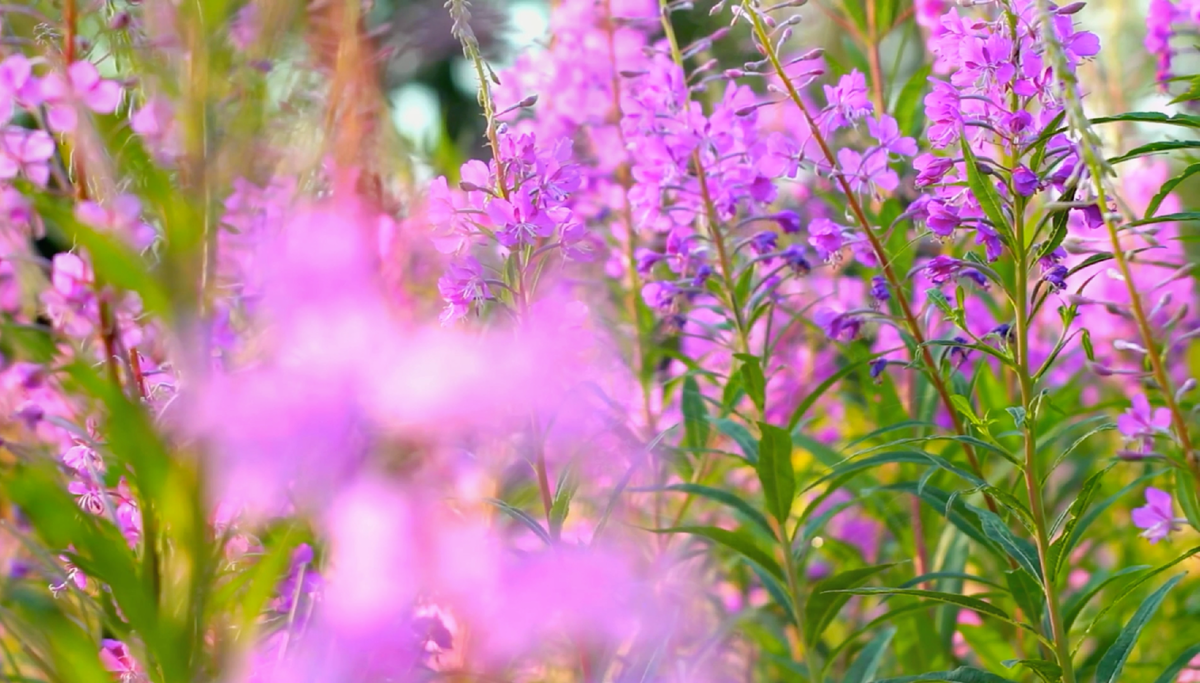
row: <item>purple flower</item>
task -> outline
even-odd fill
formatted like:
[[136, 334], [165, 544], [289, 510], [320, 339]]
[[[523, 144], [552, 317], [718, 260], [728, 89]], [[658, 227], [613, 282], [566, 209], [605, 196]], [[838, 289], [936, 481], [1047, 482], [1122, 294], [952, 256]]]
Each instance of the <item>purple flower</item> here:
[[636, 265], [636, 270], [639, 274], [644, 275], [650, 273], [654, 266], [665, 258], [663, 255], [648, 248], [640, 247], [635, 250], [634, 257]]
[[557, 220], [547, 211], [542, 211], [536, 207], [528, 190], [522, 189], [510, 195], [511, 201], [499, 198], [493, 199], [486, 207], [487, 214], [497, 226], [496, 238], [504, 247], [513, 248], [535, 244], [539, 238], [549, 237], [554, 231]]
[[953, 168], [954, 162], [950, 158], [936, 156], [930, 153], [923, 153], [915, 158], [913, 164], [918, 173], [914, 182], [917, 187], [924, 187], [941, 182], [948, 171]]
[[901, 136], [897, 121], [890, 115], [884, 114], [877, 120], [872, 118], [867, 120], [868, 130], [871, 136], [877, 140], [880, 146], [895, 154], [903, 156], [916, 156], [918, 149], [914, 138]]
[[815, 312], [814, 320], [826, 333], [830, 339], [837, 341], [849, 341], [853, 339], [859, 334], [862, 324], [861, 318], [851, 313], [845, 312], [838, 312], [828, 308], [822, 308]]
[[928, 261], [924, 267], [925, 274], [932, 283], [940, 285], [952, 279], [960, 273], [963, 269], [964, 265], [962, 261], [945, 255], [938, 255]]
[[1145, 492], [1147, 505], [1133, 509], [1131, 515], [1134, 525], [1144, 530], [1140, 535], [1154, 544], [1161, 540], [1168, 537], [1171, 532], [1178, 531], [1182, 528], [1173, 514], [1173, 502], [1170, 494], [1153, 487], [1148, 487]]
[[57, 73], [50, 73], [41, 82], [41, 95], [48, 108], [47, 122], [53, 131], [61, 133], [72, 133], [78, 125], [77, 105], [82, 105], [99, 114], [110, 114], [117, 110], [123, 94], [120, 84], [115, 81], [102, 79], [94, 64], [86, 61], [78, 61], [68, 67], [66, 78]]
[[886, 279], [882, 276], [874, 276], [871, 281], [870, 294], [879, 303], [887, 302], [890, 298], [890, 293]]
[[809, 242], [816, 250], [819, 258], [823, 260], [829, 260], [843, 247], [843, 227], [825, 218], [818, 218], [809, 225]]
[[886, 369], [889, 362], [886, 358], [880, 358], [870, 362], [870, 377], [874, 380], [878, 381]]
[[38, 186], [45, 186], [50, 176], [49, 160], [53, 157], [56, 147], [53, 138], [43, 130], [28, 130], [17, 127], [7, 127], [0, 137], [0, 179], [12, 179], [20, 173]]
[[771, 217], [785, 234], [794, 234], [799, 232], [801, 227], [799, 214], [791, 210], [784, 210], [775, 214]]
[[811, 265], [807, 258], [803, 246], [796, 244], [791, 244], [780, 253], [783, 260], [796, 275], [806, 275], [811, 272]]
[[889, 168], [887, 151], [882, 148], [871, 148], [861, 155], [855, 150], [848, 148], [842, 148], [837, 153], [839, 168], [848, 181], [852, 190], [856, 192], [874, 192], [876, 188], [891, 192], [897, 188], [899, 180], [897, 174]]
[[750, 239], [749, 244], [752, 250], [755, 254], [760, 255], [768, 254], [776, 249], [777, 241], [777, 234], [771, 231], [764, 231], [756, 234]]
[[1017, 194], [1026, 197], [1032, 196], [1039, 189], [1040, 181], [1037, 175], [1025, 165], [1019, 165], [1013, 170], [1012, 175], [1013, 186]]
[[648, 306], [657, 310], [666, 310], [672, 307], [679, 293], [679, 288], [669, 282], [651, 282], [643, 286], [642, 291], [642, 295], [643, 299]]
[[957, 208], [940, 201], [929, 201], [926, 208], [928, 215], [926, 223], [931, 232], [942, 237], [949, 237], [962, 223]]
[[474, 257], [467, 256], [449, 264], [447, 271], [438, 281], [438, 287], [443, 300], [447, 302], [447, 307], [440, 318], [443, 324], [448, 324], [466, 316], [472, 306], [492, 297], [483, 275], [482, 267]]
[[871, 112], [873, 107], [869, 99], [865, 76], [856, 70], [841, 77], [836, 86], [824, 86], [827, 105], [821, 116], [821, 129], [827, 133], [835, 131], [839, 128], [851, 125]]
[[1047, 269], [1041, 278], [1048, 283], [1050, 287], [1056, 291], [1061, 291], [1065, 289], [1066, 285], [1065, 279], [1069, 272], [1067, 268], [1060, 264], [1056, 264]]
[[1152, 409], [1145, 395], [1139, 394], [1133, 397], [1131, 408], [1117, 418], [1117, 428], [1123, 436], [1132, 441], [1140, 441], [1142, 451], [1148, 451], [1152, 448], [1154, 435], [1169, 431], [1171, 424], [1171, 415], [1169, 409], [1165, 408]]

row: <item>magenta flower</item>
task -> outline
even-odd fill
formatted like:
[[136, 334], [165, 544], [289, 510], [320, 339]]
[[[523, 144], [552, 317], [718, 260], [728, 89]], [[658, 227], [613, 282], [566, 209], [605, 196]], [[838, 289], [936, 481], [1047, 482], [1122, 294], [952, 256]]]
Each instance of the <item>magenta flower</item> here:
[[504, 247], [513, 248], [535, 244], [539, 238], [549, 237], [554, 232], [556, 221], [549, 211], [539, 210], [528, 191], [523, 188], [510, 195], [511, 201], [500, 198], [493, 199], [486, 207], [487, 214], [496, 225], [496, 238]]
[[841, 148], [837, 154], [840, 170], [849, 183], [852, 191], [878, 194], [877, 190], [894, 191], [898, 185], [899, 179], [896, 173], [888, 167], [888, 155], [885, 148], [870, 148], [862, 155], [850, 148]]
[[1134, 509], [1131, 514], [1133, 523], [1144, 531], [1140, 535], [1154, 544], [1163, 539], [1168, 537], [1171, 532], [1179, 531], [1181, 527], [1178, 520], [1173, 516], [1173, 502], [1170, 494], [1153, 487], [1148, 487], [1145, 492], [1147, 505]]
[[443, 324], [448, 324], [466, 316], [471, 307], [491, 298], [490, 289], [484, 279], [482, 267], [475, 258], [468, 256], [449, 264], [446, 272], [438, 281], [439, 292], [448, 305], [440, 318]]
[[878, 141], [879, 145], [892, 153], [902, 156], [915, 156], [918, 150], [916, 142], [913, 138], [902, 136], [895, 118], [884, 113], [879, 119], [869, 118], [867, 122], [868, 130], [871, 136]]
[[873, 107], [869, 99], [865, 75], [856, 70], [842, 76], [836, 86], [824, 86], [827, 105], [820, 118], [821, 127], [824, 132], [829, 133], [843, 127], [851, 125], [871, 112]]
[[83, 201], [76, 206], [75, 213], [77, 220], [92, 227], [128, 238], [139, 248], [145, 248], [153, 241], [155, 234], [153, 228], [141, 220], [141, 203], [135, 196], [127, 194], [119, 194], [105, 205], [92, 201]]
[[942, 284], [952, 279], [960, 273], [963, 269], [964, 265], [962, 261], [945, 255], [937, 255], [928, 261], [924, 267], [924, 271], [927, 278], [934, 284]]
[[1139, 442], [1142, 452], [1148, 452], [1153, 446], [1153, 439], [1155, 435], [1168, 432], [1171, 426], [1171, 415], [1169, 410], [1164, 407], [1152, 409], [1145, 395], [1139, 394], [1133, 397], [1131, 407], [1117, 419], [1117, 427], [1121, 434], [1129, 440]]
[[15, 53], [0, 62], [0, 122], [7, 122], [12, 115], [13, 104], [28, 108], [37, 106], [40, 102], [40, 92], [39, 81], [32, 75], [32, 64], [29, 59], [20, 53]]
[[123, 95], [122, 87], [115, 81], [103, 79], [94, 65], [86, 61], [78, 61], [68, 67], [66, 79], [59, 73], [48, 74], [41, 82], [41, 95], [48, 109], [47, 122], [53, 131], [61, 133], [72, 133], [78, 125], [78, 105], [82, 105], [99, 114], [110, 114], [116, 111]]
[[813, 220], [809, 227], [809, 242], [816, 250], [819, 258], [823, 260], [830, 260], [843, 247], [843, 227], [824, 217]]
[[54, 155], [56, 147], [54, 140], [49, 134], [41, 130], [31, 130], [15, 127], [6, 128], [0, 138], [0, 179], [13, 179], [20, 173], [38, 186], [46, 186], [50, 175], [49, 161]]
[[1025, 165], [1019, 165], [1013, 170], [1012, 177], [1013, 185], [1016, 193], [1022, 196], [1027, 197], [1031, 196], [1036, 193], [1039, 188], [1040, 183], [1039, 179], [1035, 173]]
[[137, 664], [124, 643], [120, 641], [111, 639], [103, 639], [99, 656], [101, 663], [105, 670], [116, 675], [120, 683], [129, 683], [139, 679], [141, 675]]

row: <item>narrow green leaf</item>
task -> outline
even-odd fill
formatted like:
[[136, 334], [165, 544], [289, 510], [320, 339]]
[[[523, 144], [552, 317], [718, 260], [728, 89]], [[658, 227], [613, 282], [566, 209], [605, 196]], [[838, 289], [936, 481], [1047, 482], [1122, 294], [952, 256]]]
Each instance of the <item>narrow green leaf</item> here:
[[737, 443], [746, 459], [752, 464], [758, 463], [758, 443], [751, 433], [743, 425], [728, 418], [713, 418], [708, 419], [719, 431], [732, 439]]
[[849, 600], [848, 590], [857, 588], [867, 582], [870, 578], [895, 565], [891, 563], [864, 567], [846, 571], [819, 581], [814, 585], [805, 605], [805, 634], [811, 645], [818, 642], [825, 629]]
[[687, 493], [703, 497], [728, 506], [739, 512], [774, 539], [774, 531], [766, 517], [748, 502], [737, 496], [734, 492], [697, 484], [686, 483], [667, 486], [661, 490]]
[[1181, 573], [1173, 577], [1165, 584], [1143, 601], [1134, 615], [1121, 632], [1116, 640], [1105, 653], [1097, 666], [1096, 683], [1116, 683], [1123, 667], [1129, 656], [1142, 630], [1158, 609], [1169, 591], [1181, 580], [1185, 573]]
[[892, 463], [911, 463], [921, 465], [932, 465], [952, 473], [974, 486], [986, 486], [986, 482], [970, 472], [958, 467], [941, 457], [921, 451], [897, 451], [882, 453], [864, 458], [843, 461], [837, 465], [828, 473], [824, 475], [806, 488], [808, 490], [820, 485], [831, 479], [847, 474], [864, 470]]
[[[1100, 487], [1102, 479], [1114, 465], [1110, 465], [1104, 469], [1090, 476], [1084, 483], [1079, 493], [1066, 512], [1067, 518], [1066, 524], [1060, 537], [1051, 545], [1048, 564], [1051, 568], [1052, 580], [1056, 580], [1064, 564], [1065, 559], [1072, 549], [1071, 545], [1075, 529]], [[1052, 529], [1052, 533], [1057, 530]]]
[[1002, 662], [1006, 666], [1011, 667], [1019, 665], [1032, 671], [1045, 683], [1056, 683], [1062, 679], [1062, 668], [1056, 663], [1039, 659], [1018, 659]]
[[562, 469], [556, 484], [549, 519], [549, 531], [552, 537], [558, 539], [561, 534], [562, 527], [569, 513], [570, 505], [578, 486], [577, 466], [574, 460]]
[[1134, 226], [1138, 226], [1168, 222], [1177, 222], [1200, 221], [1200, 212], [1192, 211], [1188, 211], [1149, 217], [1133, 221], [1127, 225]]
[[1105, 588], [1121, 579], [1153, 568], [1149, 565], [1135, 565], [1125, 567], [1110, 575], [1097, 574], [1076, 594], [1071, 597], [1064, 607], [1064, 629], [1070, 630], [1078, 616], [1090, 601]]
[[1147, 155], [1184, 149], [1191, 149], [1200, 148], [1200, 141], [1190, 140], [1169, 140], [1151, 143], [1137, 147], [1124, 154], [1109, 159], [1109, 164], [1115, 164], [1119, 163]]
[[865, 357], [842, 367], [823, 381], [806, 396], [800, 402], [793, 411], [788, 422], [788, 430], [794, 429], [820, 397], [826, 393], [834, 384], [878, 358], [887, 352], [880, 352]]
[[869, 683], [874, 680], [876, 672], [896, 631], [895, 625], [889, 625], [880, 631], [859, 653], [842, 679], [842, 683]]
[[882, 588], [852, 588], [835, 591], [855, 595], [880, 595], [889, 596], [900, 595], [921, 598], [932, 601], [945, 603], [972, 610], [983, 616], [988, 616], [1013, 624], [1018, 623], [1003, 610], [989, 603], [974, 597], [953, 593], [916, 589]]
[[1042, 617], [1044, 602], [1044, 596], [1041, 586], [1026, 572], [1019, 569], [1005, 570], [1005, 576], [1009, 591], [1029, 622], [1034, 623], [1040, 623]]
[[915, 137], [919, 132], [920, 120], [923, 114], [923, 96], [928, 85], [928, 79], [932, 68], [932, 64], [926, 64], [917, 69], [910, 77], [903, 87], [897, 99], [894, 109], [899, 129], [906, 135]]
[[1002, 210], [1002, 200], [987, 176], [980, 172], [978, 163], [972, 150], [964, 137], [960, 139], [960, 147], [962, 151], [967, 172], [968, 185], [974, 194], [988, 219], [993, 223], [994, 228], [1002, 234], [1006, 235], [1011, 232], [1009, 223]]
[[487, 502], [498, 508], [531, 530], [548, 545], [553, 545], [552, 537], [546, 529], [542, 527], [540, 523], [527, 513], [501, 500], [493, 498], [485, 498]]
[[696, 380], [693, 376], [689, 375], [684, 378], [681, 401], [681, 409], [684, 417], [685, 427], [685, 445], [692, 449], [701, 449], [706, 447], [710, 428], [703, 396]]
[[1200, 499], [1198, 499], [1198, 483], [1189, 471], [1182, 469], [1177, 469], [1174, 474], [1176, 494], [1186, 518], [1193, 528], [1200, 529]]
[[1200, 173], [1200, 162], [1189, 166], [1180, 174], [1167, 181], [1163, 185], [1150, 201], [1144, 213], [1144, 218], [1152, 218], [1156, 212], [1168, 195], [1179, 185], [1191, 176]]
[[765, 409], [765, 379], [759, 358], [746, 354], [735, 354], [735, 358], [742, 361], [740, 373], [743, 385], [747, 394], [761, 413]]
[[[1086, 637], [1107, 615], [1111, 611], [1127, 597], [1133, 594], [1137, 588], [1151, 579], [1184, 561], [1200, 552], [1200, 546], [1196, 546], [1168, 563], [1147, 571], [1126, 586], [1121, 594], [1111, 601], [1107, 602], [1088, 626], [1084, 633]], [[1079, 643], [1083, 643], [1084, 639], [1080, 638]]]
[[778, 579], [784, 579], [784, 574], [778, 563], [765, 551], [759, 547], [752, 536], [744, 530], [733, 531], [711, 526], [680, 526], [662, 529], [650, 529], [655, 533], [685, 533], [711, 540], [732, 550], [758, 565]]
[[899, 677], [879, 680], [875, 683], [915, 683], [934, 682], [957, 683], [1013, 683], [1013, 681], [988, 672], [971, 667], [960, 667], [951, 671], [925, 673], [920, 675]]
[[1190, 663], [1193, 658], [1200, 654], [1200, 643], [1189, 648], [1171, 663], [1153, 683], [1172, 683], [1176, 678], [1180, 671]]
[[1041, 581], [1041, 572], [1036, 548], [1029, 541], [1015, 536], [1004, 522], [995, 514], [988, 510], [976, 509], [974, 511], [979, 519], [983, 533], [989, 538], [996, 543], [1027, 572], [1035, 579]]
[[791, 507], [795, 494], [795, 474], [792, 459], [793, 444], [789, 432], [764, 422], [758, 422], [762, 436], [759, 446], [759, 459], [756, 469], [766, 499], [768, 511], [784, 526], [790, 514]]

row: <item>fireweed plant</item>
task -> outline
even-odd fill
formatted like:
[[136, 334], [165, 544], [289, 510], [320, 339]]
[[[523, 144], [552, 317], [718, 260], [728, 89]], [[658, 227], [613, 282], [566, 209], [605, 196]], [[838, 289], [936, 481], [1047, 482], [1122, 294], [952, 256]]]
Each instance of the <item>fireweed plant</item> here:
[[[448, 1], [451, 30], [476, 78], [485, 134], [480, 159], [439, 151], [432, 181], [410, 161], [419, 154], [391, 130], [379, 73], [388, 56], [374, 9], [355, 0], [34, 1], [0, 5], [0, 551], [0, 678], [16, 681], [536, 681], [721, 683], [726, 681], [1179, 682], [1200, 680], [1200, 599], [1193, 575], [1200, 522], [1200, 454], [1193, 442], [1198, 351], [1187, 195], [1198, 166], [1176, 166], [1199, 145], [1186, 59], [1197, 3], [1159, 1], [1100, 43], [1100, 8], [1033, 0], [827, 0], [801, 1], [557, 0], [546, 40], [501, 68], [486, 58], [465, 0]], [[1115, 110], [1114, 90], [1175, 93], [1171, 112]], [[1157, 78], [1122, 84], [1139, 59]]]

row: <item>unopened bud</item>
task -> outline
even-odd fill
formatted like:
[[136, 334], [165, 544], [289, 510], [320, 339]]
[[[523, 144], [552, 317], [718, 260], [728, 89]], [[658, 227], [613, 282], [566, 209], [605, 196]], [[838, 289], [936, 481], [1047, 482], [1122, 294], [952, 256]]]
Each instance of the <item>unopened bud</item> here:
[[1086, 2], [1073, 2], [1056, 10], [1056, 14], [1063, 15], [1074, 15], [1086, 6]]
[[526, 108], [533, 107], [537, 103], [538, 99], [538, 94], [532, 94], [522, 99], [518, 104], [519, 107]]
[[488, 192], [488, 189], [475, 184], [468, 181], [459, 181], [459, 188], [464, 191], [469, 192], [473, 191]]
[[113, 30], [122, 30], [128, 28], [131, 22], [131, 18], [128, 12], [121, 11], [114, 14], [109, 23], [109, 28]]
[[742, 78], [746, 75], [745, 71], [738, 69], [726, 69], [724, 72], [725, 77], [732, 79]]
[[621, 76], [625, 78], [634, 78], [642, 76], [648, 72], [641, 70], [619, 70], [618, 73]]
[[725, 4], [725, 0], [720, 0], [709, 10], [709, 16], [714, 16], [719, 13], [723, 11]]
[[1175, 394], [1175, 398], [1176, 402], [1181, 402], [1184, 396], [1196, 388], [1198, 382], [1193, 378], [1188, 378], [1178, 389]]
[[1109, 377], [1114, 375], [1112, 369], [1104, 365], [1097, 363], [1090, 363], [1089, 366], [1092, 371], [1099, 376], [1104, 377]]
[[1126, 350], [1144, 354], [1148, 351], [1143, 347], [1133, 342], [1118, 339], [1113, 341], [1113, 347], [1121, 352]]

